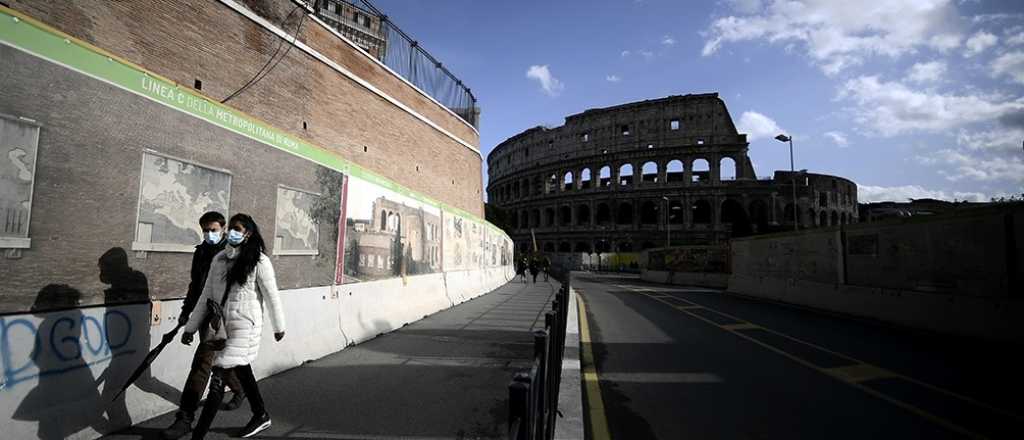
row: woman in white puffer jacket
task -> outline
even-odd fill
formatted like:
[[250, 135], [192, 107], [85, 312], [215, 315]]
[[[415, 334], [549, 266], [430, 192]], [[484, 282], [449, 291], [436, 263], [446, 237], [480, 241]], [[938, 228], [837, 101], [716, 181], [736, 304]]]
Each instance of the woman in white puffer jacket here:
[[[221, 304], [226, 325], [227, 340], [224, 348], [216, 354], [207, 400], [192, 436], [193, 440], [203, 438], [208, 430], [223, 399], [223, 376], [228, 369], [234, 371], [242, 386], [254, 415], [238, 436], [249, 437], [269, 427], [271, 423], [251, 368], [258, 354], [262, 331], [264, 303], [268, 307], [275, 338], [278, 342], [284, 337], [285, 323], [273, 267], [265, 252], [265, 244], [257, 226], [251, 217], [245, 214], [236, 214], [230, 219], [228, 227], [228, 246], [213, 258], [202, 295], [186, 326], [181, 340], [188, 345], [210, 312], [211, 304]], [[229, 296], [223, 301], [225, 293]]]

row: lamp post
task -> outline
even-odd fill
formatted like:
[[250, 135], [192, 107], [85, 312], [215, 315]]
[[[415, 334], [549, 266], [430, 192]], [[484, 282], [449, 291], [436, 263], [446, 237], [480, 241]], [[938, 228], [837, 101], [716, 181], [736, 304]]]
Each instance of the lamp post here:
[[793, 157], [793, 148], [792, 137], [784, 134], [780, 134], [774, 138], [781, 142], [789, 142], [790, 154], [791, 172], [793, 213], [793, 223], [794, 231], [798, 231], [798, 214], [796, 192], [795, 169]]
[[665, 216], [666, 238], [666, 248], [671, 247], [670, 236], [670, 230], [669, 207], [669, 198], [664, 196], [660, 197], [665, 201]]

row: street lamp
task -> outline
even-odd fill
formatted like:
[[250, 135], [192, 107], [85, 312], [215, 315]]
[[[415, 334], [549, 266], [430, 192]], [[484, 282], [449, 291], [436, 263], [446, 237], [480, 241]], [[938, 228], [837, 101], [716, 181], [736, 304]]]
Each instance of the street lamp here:
[[798, 231], [798, 222], [796, 190], [795, 171], [793, 156], [793, 146], [792, 137], [784, 134], [780, 134], [774, 138], [781, 142], [788, 142], [790, 149], [791, 174], [792, 186], [792, 195], [793, 211], [792, 209], [794, 231]]
[[669, 207], [669, 198], [664, 196], [660, 197], [665, 201], [665, 216], [666, 238], [666, 248], [671, 247], [670, 236], [670, 230]]

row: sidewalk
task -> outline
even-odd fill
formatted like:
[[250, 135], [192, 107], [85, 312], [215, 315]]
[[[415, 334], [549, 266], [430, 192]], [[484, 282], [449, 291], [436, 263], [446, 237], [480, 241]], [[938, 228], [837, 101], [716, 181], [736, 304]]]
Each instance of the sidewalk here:
[[[273, 426], [255, 437], [270, 439], [297, 438], [337, 439], [477, 439], [504, 438], [507, 425], [507, 385], [516, 371], [529, 368], [533, 352], [531, 331], [544, 328], [543, 316], [560, 285], [553, 280], [527, 284], [513, 281], [487, 294], [431, 316], [398, 330], [261, 381], [260, 386], [273, 420]], [[159, 432], [174, 420], [172, 412], [103, 438], [114, 439], [159, 439]], [[227, 438], [246, 423], [251, 414], [246, 403], [239, 411], [219, 412], [208, 439]]]

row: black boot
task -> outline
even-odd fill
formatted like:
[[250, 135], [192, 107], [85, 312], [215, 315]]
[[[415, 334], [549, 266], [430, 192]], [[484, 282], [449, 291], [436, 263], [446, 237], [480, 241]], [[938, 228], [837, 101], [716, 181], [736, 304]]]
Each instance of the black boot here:
[[212, 373], [209, 391], [199, 419], [192, 433], [192, 440], [200, 440], [204, 438], [210, 427], [223, 400], [224, 392], [224, 386], [222, 377], [224, 370], [215, 366]]
[[166, 440], [175, 440], [180, 438], [192, 431], [192, 424], [194, 420], [194, 414], [178, 411], [176, 414], [175, 421], [167, 428], [161, 432], [161, 437]]

